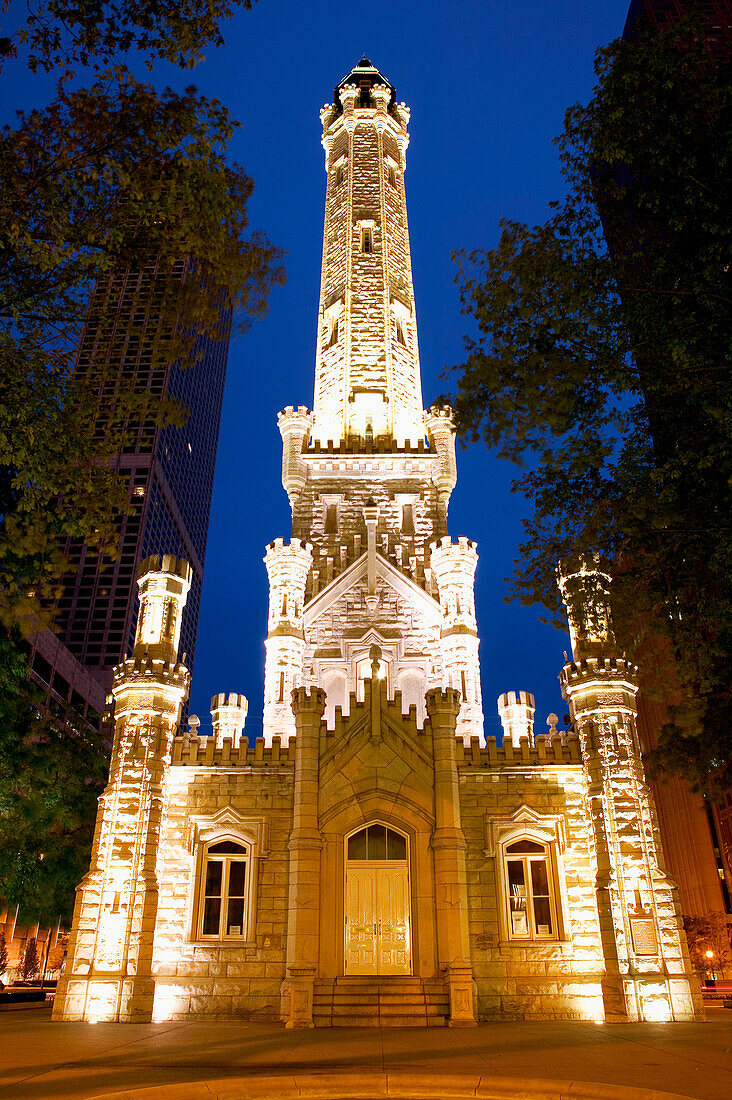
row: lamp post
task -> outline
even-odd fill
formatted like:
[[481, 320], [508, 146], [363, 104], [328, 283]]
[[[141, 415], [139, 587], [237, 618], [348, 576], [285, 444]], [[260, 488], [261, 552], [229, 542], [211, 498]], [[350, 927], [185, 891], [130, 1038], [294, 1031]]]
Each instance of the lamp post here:
[[714, 957], [714, 952], [708, 949], [705, 953], [705, 957], [707, 960], [707, 973], [708, 975], [706, 984], [710, 987], [715, 987], [716, 983], [716, 979], [714, 970], [712, 966], [712, 960]]

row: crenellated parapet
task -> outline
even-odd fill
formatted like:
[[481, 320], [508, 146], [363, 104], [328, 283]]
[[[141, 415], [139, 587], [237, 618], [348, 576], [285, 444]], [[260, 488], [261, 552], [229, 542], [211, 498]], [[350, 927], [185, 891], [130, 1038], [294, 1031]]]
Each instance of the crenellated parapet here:
[[243, 738], [236, 743], [232, 737], [223, 737], [220, 741], [215, 737], [188, 737], [177, 736], [172, 744], [171, 766], [180, 767], [226, 768], [237, 769], [292, 768], [295, 758], [296, 742], [294, 738], [283, 745], [280, 737], [275, 736], [268, 746], [263, 737], [259, 737], [252, 746]]
[[477, 775], [484, 774], [484, 769], [493, 772], [533, 769], [550, 771], [559, 768], [571, 767], [577, 768], [582, 765], [582, 754], [579, 736], [575, 734], [563, 734], [557, 733], [553, 735], [543, 734], [536, 735], [532, 743], [527, 736], [520, 737], [517, 745], [505, 738], [500, 746], [495, 737], [486, 737], [483, 745], [479, 737], [471, 737], [469, 744], [458, 742], [458, 765], [462, 771], [472, 772]]

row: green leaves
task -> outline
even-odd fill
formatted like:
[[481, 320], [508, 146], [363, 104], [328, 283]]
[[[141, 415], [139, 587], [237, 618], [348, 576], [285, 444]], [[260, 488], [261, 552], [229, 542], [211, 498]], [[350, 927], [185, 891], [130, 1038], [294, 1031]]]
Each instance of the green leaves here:
[[641, 668], [647, 694], [671, 703], [654, 767], [683, 772], [696, 786], [713, 792], [729, 786], [730, 697], [727, 664], [732, 641], [731, 432], [729, 256], [732, 252], [730, 217], [730, 60], [711, 60], [700, 24], [692, 17], [672, 31], [642, 33], [631, 42], [616, 42], [597, 53], [597, 85], [590, 103], [569, 108], [558, 144], [569, 195], [544, 225], [531, 227], [505, 221], [496, 249], [456, 255], [462, 308], [476, 326], [466, 342], [467, 360], [453, 370], [456, 423], [463, 436], [483, 441], [526, 470], [513, 485], [534, 503], [512, 581], [512, 592], [525, 603], [542, 602], [557, 622], [563, 617], [553, 574], [557, 559], [600, 555], [613, 562], [616, 633]]
[[27, 666], [17, 632], [0, 635], [0, 894], [9, 906], [18, 904], [24, 917], [47, 924], [70, 920], [75, 887], [88, 868], [98, 797], [105, 785], [110, 750], [103, 734], [92, 729], [69, 708], [56, 716], [42, 712], [33, 685], [26, 680]]
[[[43, 110], [19, 114], [17, 126], [0, 131], [0, 463], [10, 475], [8, 506], [0, 531], [1, 621], [22, 623], [27, 632], [48, 621], [55, 582], [68, 566], [59, 550], [65, 539], [82, 537], [102, 552], [114, 553], [120, 515], [130, 508], [126, 490], [108, 458], [135, 439], [141, 424], [149, 429], [183, 422], [185, 410], [169, 395], [144, 389], [118, 368], [123, 349], [147, 348], [153, 372], [177, 362], [194, 368], [202, 337], [225, 338], [231, 317], [241, 331], [264, 312], [269, 289], [284, 280], [279, 253], [261, 234], [248, 234], [247, 202], [254, 186], [239, 166], [226, 164], [224, 153], [233, 125], [221, 103], [204, 99], [194, 90], [158, 93], [123, 70], [115, 68], [87, 88], [72, 91], [60, 84], [56, 100]], [[121, 313], [110, 278], [136, 270], [139, 301]], [[99, 331], [94, 355], [75, 362], [81, 331], [88, 317]], [[152, 291], [155, 316], [144, 306]]]
[[[16, 42], [28, 49], [28, 64], [33, 71], [73, 65], [103, 65], [120, 53], [135, 49], [145, 57], [150, 68], [154, 59], [166, 60], [183, 68], [193, 68], [202, 58], [206, 45], [220, 46], [223, 41], [220, 26], [221, 21], [230, 18], [234, 6], [251, 10], [256, 0], [237, 0], [236, 5], [224, 0], [154, 0], [122, 0], [117, 3], [106, 0], [37, 0], [29, 10], [25, 24], [16, 32]], [[13, 40], [0, 40], [0, 56], [9, 53], [13, 46]]]

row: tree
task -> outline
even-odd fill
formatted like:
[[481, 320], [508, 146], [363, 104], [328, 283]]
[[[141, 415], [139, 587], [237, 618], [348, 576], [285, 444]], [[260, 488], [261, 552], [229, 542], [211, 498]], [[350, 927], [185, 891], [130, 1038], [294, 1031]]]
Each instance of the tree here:
[[205, 45], [222, 45], [221, 21], [230, 18], [234, 6], [250, 10], [257, 0], [238, 0], [234, 3], [218, 0], [204, 4], [193, 0], [122, 0], [116, 3], [103, 0], [38, 0], [29, 7], [25, 21], [12, 37], [0, 38], [0, 56], [15, 56], [19, 47], [28, 49], [28, 63], [33, 70], [66, 67], [76, 63], [83, 65], [105, 63], [122, 51], [137, 50], [150, 59], [163, 59], [185, 68], [192, 68], [200, 60]]
[[40, 695], [27, 678], [27, 667], [16, 638], [0, 635], [0, 897], [10, 906], [18, 905], [23, 918], [51, 926], [59, 920], [66, 923], [71, 920], [75, 887], [88, 869], [98, 798], [105, 787], [110, 747], [104, 732], [97, 732], [69, 707], [54, 715], [42, 709]]
[[[148, 264], [158, 292], [157, 322], [168, 334], [155, 340], [156, 364], [194, 362], [199, 336], [220, 337], [232, 310], [241, 329], [264, 311], [269, 288], [283, 280], [279, 252], [258, 234], [247, 236], [247, 203], [253, 184], [240, 168], [225, 163], [224, 150], [234, 128], [224, 108], [190, 89], [181, 95], [168, 91], [160, 95], [121, 70], [83, 90], [71, 91], [60, 85], [56, 101], [44, 110], [19, 115], [17, 126], [0, 133], [0, 317], [6, 326], [0, 333], [0, 464], [4, 472], [4, 519], [0, 533], [0, 573], [5, 621], [38, 626], [57, 579], [69, 567], [61, 552], [62, 538], [84, 536], [106, 550], [115, 544], [118, 514], [126, 505], [125, 486], [107, 462], [141, 422], [180, 423], [184, 412], [172, 399], [140, 390], [104, 364], [90, 364], [83, 373], [73, 370], [75, 351], [94, 282], [129, 264]], [[125, 318], [116, 317], [116, 340], [149, 339], [132, 312]]]
[[8, 959], [8, 954], [6, 941], [4, 933], [0, 933], [0, 979], [7, 969]]
[[[240, 331], [265, 310], [268, 291], [284, 281], [280, 252], [261, 235], [248, 230], [247, 204], [254, 185], [241, 168], [227, 160], [227, 147], [237, 125], [220, 102], [204, 98], [192, 87], [179, 94], [136, 80], [118, 58], [133, 48], [149, 63], [160, 57], [189, 69], [200, 59], [204, 46], [222, 42], [220, 23], [235, 6], [223, 0], [211, 4], [96, 0], [36, 0], [16, 36], [0, 42], [0, 54], [10, 62], [58, 73], [56, 98], [43, 109], [17, 114], [16, 122], [0, 131], [0, 622], [0, 844], [0, 895], [32, 918], [47, 921], [69, 916], [74, 887], [88, 866], [97, 798], [105, 779], [109, 746], [71, 711], [45, 715], [26, 677], [21, 637], [53, 622], [52, 606], [60, 578], [74, 568], [63, 549], [69, 539], [81, 539], [101, 553], [114, 554], [119, 514], [128, 508], [125, 488], [108, 460], [140, 429], [182, 422], [187, 412], [167, 396], [141, 391], [103, 363], [75, 364], [76, 349], [93, 293], [100, 296], [113, 273], [132, 264], [152, 283], [157, 303], [153, 369], [177, 363], [194, 371], [201, 338], [221, 339], [232, 321]], [[144, 341], [151, 337], [133, 311], [117, 320], [109, 340]]]
[[65, 943], [58, 943], [55, 947], [51, 949], [48, 958], [47, 970], [51, 973], [56, 973], [61, 971], [66, 955], [66, 947]]
[[22, 959], [19, 968], [19, 974], [22, 981], [32, 981], [37, 977], [39, 970], [39, 962], [35, 936], [28, 939]]
[[701, 25], [692, 15], [671, 31], [641, 31], [631, 42], [617, 41], [596, 54], [597, 85], [589, 104], [570, 108], [558, 143], [569, 194], [543, 225], [532, 227], [505, 220], [496, 249], [456, 254], [462, 308], [477, 324], [477, 335], [466, 340], [467, 360], [455, 369], [457, 390], [452, 399], [458, 429], [466, 439], [482, 439], [500, 455], [525, 467], [513, 486], [534, 502], [512, 581], [512, 593], [525, 603], [541, 602], [559, 622], [561, 612], [555, 580], [556, 561], [586, 559], [598, 553], [614, 575], [614, 618], [620, 643], [641, 666], [643, 687], [652, 697], [673, 700], [655, 759], [655, 769], [683, 772], [696, 788], [713, 794], [730, 787], [729, 734], [731, 723], [728, 663], [732, 640], [730, 495], [732, 404], [729, 385], [731, 332], [727, 272], [732, 236], [730, 224], [730, 59], [711, 60]]
[[[732, 957], [732, 949], [730, 943], [730, 928], [721, 913], [712, 913], [705, 917], [684, 917], [683, 921], [692, 965], [701, 976], [710, 971], [725, 971]], [[712, 957], [706, 956], [711, 951]]]

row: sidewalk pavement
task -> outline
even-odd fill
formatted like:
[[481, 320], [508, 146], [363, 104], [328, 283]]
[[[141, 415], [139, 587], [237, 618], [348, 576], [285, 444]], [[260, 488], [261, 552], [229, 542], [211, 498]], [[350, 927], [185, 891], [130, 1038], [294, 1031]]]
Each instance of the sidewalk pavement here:
[[[49, 1005], [30, 1011], [3, 1014], [0, 1023], [0, 1100], [83, 1100], [148, 1088], [143, 1100], [256, 1095], [274, 1098], [313, 1095], [307, 1082], [320, 1082], [318, 1095], [353, 1100], [375, 1095], [432, 1098], [503, 1095], [530, 1100], [540, 1096], [603, 1097], [623, 1096], [613, 1088], [587, 1091], [578, 1083], [595, 1082], [644, 1090], [637, 1097], [660, 1100], [659, 1094], [714, 1100], [732, 1096], [732, 1011], [711, 1009], [706, 1024], [594, 1024], [589, 1022], [493, 1023], [470, 1029], [322, 1029], [288, 1032], [278, 1025], [241, 1022], [175, 1022], [155, 1024], [52, 1024]], [[573, 1088], [545, 1089], [522, 1078], [574, 1082]]]

